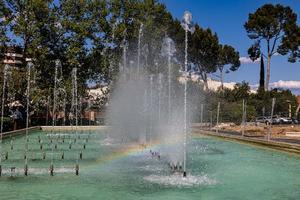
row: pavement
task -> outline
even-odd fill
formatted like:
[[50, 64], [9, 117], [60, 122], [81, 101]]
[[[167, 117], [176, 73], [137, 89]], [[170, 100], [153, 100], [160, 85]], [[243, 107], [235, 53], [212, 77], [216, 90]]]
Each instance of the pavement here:
[[[283, 143], [294, 145], [300, 145], [300, 137], [290, 137], [277, 135], [275, 136], [271, 137], [269, 141], [271, 141]], [[199, 131], [203, 130], [204, 131], [208, 131], [212, 133], [215, 133], [216, 136], [218, 133], [223, 135], [224, 136], [229, 135], [227, 136], [232, 136], [243, 137], [241, 133], [241, 132], [232, 131], [224, 130], [219, 129], [217, 134], [216, 130], [212, 130], [206, 127], [200, 127], [196, 126], [198, 127], [193, 127], [193, 131]], [[267, 137], [267, 132], [265, 136], [257, 136], [248, 134], [245, 131], [244, 138], [258, 139], [257, 140], [268, 142]]]

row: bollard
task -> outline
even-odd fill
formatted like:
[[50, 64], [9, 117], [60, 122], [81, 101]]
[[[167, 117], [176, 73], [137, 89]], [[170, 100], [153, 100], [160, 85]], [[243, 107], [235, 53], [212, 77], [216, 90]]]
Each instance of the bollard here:
[[43, 148], [43, 144], [41, 142], [40, 146], [40, 150], [44, 149]]
[[63, 150], [61, 157], [62, 161], [64, 158], [64, 152]]
[[0, 178], [2, 175], [2, 165], [0, 165]]
[[75, 173], [78, 177], [79, 173], [79, 164], [76, 164], [75, 169]]
[[57, 149], [57, 144], [55, 144], [55, 149]]
[[82, 161], [83, 154], [81, 150], [79, 156]]
[[27, 156], [25, 152], [24, 155], [24, 159], [27, 159]]
[[86, 149], [86, 144], [84, 144], [83, 147], [83, 149]]
[[5, 160], [8, 160], [8, 152], [6, 152], [5, 155]]
[[42, 154], [42, 158], [44, 161], [46, 157], [46, 153], [44, 151]]
[[69, 147], [70, 150], [72, 148], [72, 144], [70, 142]]
[[38, 141], [40, 144], [41, 140], [40, 136], [38, 136], [38, 137]]

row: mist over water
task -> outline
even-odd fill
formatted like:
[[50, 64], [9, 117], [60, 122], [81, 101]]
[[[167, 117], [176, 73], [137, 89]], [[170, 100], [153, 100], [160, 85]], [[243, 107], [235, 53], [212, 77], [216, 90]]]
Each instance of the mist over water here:
[[[116, 142], [141, 144], [147, 146], [150, 150], [152, 145], [157, 144], [161, 146], [159, 154], [167, 157], [170, 163], [182, 165], [184, 153], [183, 149], [184, 135], [184, 81], [189, 80], [181, 77], [184, 75], [178, 70], [182, 67], [180, 63], [175, 63], [176, 60], [173, 56], [175, 49], [173, 41], [169, 38], [165, 38], [162, 42], [161, 50], [157, 52], [159, 58], [156, 62], [156, 66], [146, 66], [143, 59], [129, 59], [126, 55], [133, 55], [125, 51], [128, 49], [123, 48], [123, 62], [122, 71], [120, 71], [118, 80], [114, 84], [107, 112], [107, 121], [110, 126], [109, 131], [109, 136]], [[193, 111], [193, 106], [190, 102], [198, 102], [189, 100], [195, 96], [195, 91], [188, 90], [187, 112], [188, 124], [192, 121]], [[154, 72], [148, 69], [159, 69]], [[148, 55], [140, 55], [144, 58]], [[140, 66], [135, 66], [138, 62]]]

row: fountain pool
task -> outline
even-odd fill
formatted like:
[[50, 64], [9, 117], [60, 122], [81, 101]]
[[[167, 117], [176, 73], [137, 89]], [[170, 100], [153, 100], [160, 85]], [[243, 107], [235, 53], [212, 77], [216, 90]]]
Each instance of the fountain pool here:
[[[300, 172], [300, 156], [238, 143], [217, 139], [205, 136], [194, 135], [187, 145], [188, 157], [187, 161], [188, 177], [183, 179], [182, 175], [170, 174], [168, 162], [164, 157], [164, 151], [176, 144], [152, 146], [152, 149], [161, 153], [161, 159], [151, 156], [148, 149], [144, 149], [133, 144], [122, 144], [114, 143], [103, 131], [91, 132], [78, 132], [76, 143], [72, 137], [62, 142], [63, 135], [66, 139], [72, 134], [59, 132], [61, 138], [51, 141], [58, 146], [52, 153], [50, 139], [46, 136], [46, 132], [29, 133], [28, 152], [28, 163], [29, 169], [27, 178], [24, 174], [23, 168], [24, 164], [23, 151], [25, 142], [24, 137], [18, 137], [13, 140], [14, 148], [10, 150], [10, 139], [4, 140], [2, 150], [8, 152], [8, 161], [2, 156], [2, 177], [0, 177], [0, 189], [1, 199], [129, 199], [170, 199], [174, 200], [181, 199], [228, 199], [232, 200], [237, 199], [249, 200], [258, 199], [270, 200], [295, 199], [300, 198], [300, 180], [298, 176]], [[82, 150], [84, 159], [78, 160], [80, 167], [79, 177], [75, 175], [74, 168], [78, 158], [78, 153]], [[39, 137], [43, 140], [43, 148], [46, 153], [46, 160], [41, 159], [40, 145], [37, 141]], [[49, 165], [52, 159], [54, 164], [54, 176], [49, 176]], [[89, 139], [86, 144], [86, 149], [81, 148], [86, 138], [89, 134]], [[17, 167], [12, 177], [9, 168], [13, 166]], [[69, 147], [69, 140], [74, 142], [71, 151]], [[65, 159], [61, 159], [61, 151], [65, 151]]]

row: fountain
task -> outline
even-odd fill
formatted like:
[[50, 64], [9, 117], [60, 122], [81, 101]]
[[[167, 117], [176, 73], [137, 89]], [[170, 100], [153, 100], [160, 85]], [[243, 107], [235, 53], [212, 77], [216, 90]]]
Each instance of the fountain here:
[[141, 39], [143, 32], [143, 23], [140, 24], [138, 39], [138, 48], [137, 63], [137, 77], [139, 77], [140, 73], [140, 65], [141, 49]]
[[184, 151], [183, 172], [183, 176], [186, 177], [186, 147], [188, 130], [187, 111], [187, 94], [188, 74], [188, 51], [187, 53], [188, 47], [188, 32], [194, 33], [194, 27], [192, 23], [192, 15], [190, 12], [186, 11], [185, 12], [183, 18], [182, 24], [181, 24], [185, 31], [185, 55], [184, 70], [185, 74], [184, 91], [184, 126], [185, 124], [184, 131], [184, 135], [185, 133], [184, 140]]
[[171, 100], [172, 96], [171, 92], [172, 88], [172, 78], [171, 65], [172, 65], [171, 61], [172, 57], [176, 50], [175, 51], [175, 46], [173, 40], [171, 38], [167, 37], [166, 39], [165, 37], [165, 41], [167, 48], [167, 52], [168, 70], [168, 118], [170, 121], [171, 117], [171, 112], [172, 104]]
[[[26, 134], [25, 153], [25, 157], [27, 157], [28, 145], [28, 134], [29, 122], [30, 112], [29, 114], [30, 100], [30, 94], [31, 78], [31, 71], [33, 67], [33, 64], [30, 60], [27, 64], [27, 83], [26, 100], [26, 130], [25, 129]], [[27, 166], [27, 159], [26, 162], [25, 166]]]
[[74, 117], [75, 119], [75, 134], [77, 138], [78, 117], [78, 103], [77, 86], [77, 68], [73, 68], [72, 73], [72, 100], [71, 104], [72, 116], [72, 127], [74, 124]]
[[[194, 99], [192, 88], [188, 84], [189, 77], [187, 48], [189, 32], [193, 32], [190, 13], [186, 11], [182, 25], [185, 31], [185, 42], [184, 69], [180, 75], [176, 76], [182, 63], [174, 55], [175, 45], [169, 37], [164, 38], [159, 52], [152, 55], [149, 50], [151, 44], [147, 44], [146, 29], [147, 23], [141, 24], [134, 39], [138, 44], [137, 50], [131, 48], [130, 41], [123, 40], [118, 79], [110, 84], [113, 88], [107, 111], [108, 127], [101, 127], [96, 131], [83, 131], [77, 126], [83, 123], [78, 118], [83, 109], [78, 87], [77, 68], [72, 69], [71, 102], [71, 131], [58, 128], [59, 121], [56, 113], [68, 111], [68, 101], [65, 88], [62, 82], [62, 71], [60, 63], [56, 61], [54, 76], [53, 98], [47, 100], [47, 110], [52, 112], [52, 121], [51, 132], [26, 130], [25, 140], [21, 136], [2, 143], [2, 126], [1, 130], [0, 169], [0, 192], [3, 199], [20, 199], [20, 187], [27, 192], [22, 193], [22, 198], [29, 199], [33, 197], [39, 199], [47, 197], [53, 199], [82, 199], [86, 198], [93, 199], [143, 199], [147, 193], [147, 199], [195, 199], [200, 197], [204, 199], [242, 199], [277, 199], [296, 199], [299, 195], [296, 176], [300, 170], [300, 160], [297, 156], [244, 145], [195, 134], [190, 131], [190, 123], [193, 119], [193, 102], [201, 102]], [[30, 95], [30, 85], [32, 64], [28, 63], [27, 72], [27, 117], [29, 117]], [[243, 127], [246, 119], [246, 102], [243, 103]], [[218, 103], [217, 113], [210, 113], [217, 116], [217, 126], [219, 122], [220, 103]], [[201, 103], [201, 126], [203, 121], [204, 105]], [[92, 102], [88, 100], [87, 110], [91, 109]], [[2, 122], [3, 116], [4, 94], [2, 100]], [[281, 191], [274, 195], [274, 190]], [[65, 115], [62, 124], [65, 125]], [[153, 66], [149, 65], [153, 60]]]
[[1, 128], [0, 132], [1, 136], [0, 136], [1, 138], [0, 139], [2, 144], [2, 140], [3, 126], [4, 112], [5, 100], [5, 90], [7, 86], [7, 81], [9, 78], [10, 73], [10, 69], [9, 65], [6, 64], [4, 67], [3, 78], [2, 94], [1, 109]]

